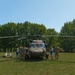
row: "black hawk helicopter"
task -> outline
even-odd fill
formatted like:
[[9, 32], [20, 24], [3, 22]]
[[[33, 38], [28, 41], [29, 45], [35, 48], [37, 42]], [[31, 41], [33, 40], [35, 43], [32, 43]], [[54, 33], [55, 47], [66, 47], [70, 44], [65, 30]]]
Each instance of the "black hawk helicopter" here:
[[30, 38], [32, 38], [36, 40], [32, 40], [29, 42], [29, 46], [25, 49], [29, 51], [26, 52], [28, 52], [26, 56], [29, 58], [30, 56], [30, 58], [35, 57], [39, 57], [43, 58], [45, 56], [47, 58], [48, 58], [48, 54], [46, 53], [47, 51], [47, 47], [46, 49], [47, 45], [46, 41], [42, 40], [39, 40], [39, 38], [43, 37], [41, 38], [50, 37], [54, 37], [52, 36], [59, 37], [75, 37], [75, 36], [69, 36], [63, 35], [65, 36], [61, 35], [31, 35], [33, 36], [29, 35], [28, 36], [26, 35], [22, 36], [16, 35], [18, 36], [8, 36], [0, 37], [0, 39], [13, 38], [17, 38], [19, 40], [26, 40]]

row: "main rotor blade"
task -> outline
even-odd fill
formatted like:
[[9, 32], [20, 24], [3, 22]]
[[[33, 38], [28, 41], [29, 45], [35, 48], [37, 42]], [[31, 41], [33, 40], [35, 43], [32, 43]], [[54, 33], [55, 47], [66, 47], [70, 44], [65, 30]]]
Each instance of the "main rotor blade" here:
[[75, 36], [65, 35], [43, 35], [41, 36], [45, 38], [46, 37], [75, 37]]
[[3, 36], [5, 37], [0, 37], [0, 39], [7, 38], [18, 38], [20, 36]]
[[42, 38], [49, 37], [75, 37], [75, 36], [65, 35], [28, 35], [30, 36], [26, 35], [28, 36], [25, 35], [21, 36], [17, 35], [18, 36], [6, 36], [0, 37], [0, 39], [7, 38], [17, 38], [24, 39], [29, 38], [33, 38], [38, 37], [36, 38], [44, 37]]

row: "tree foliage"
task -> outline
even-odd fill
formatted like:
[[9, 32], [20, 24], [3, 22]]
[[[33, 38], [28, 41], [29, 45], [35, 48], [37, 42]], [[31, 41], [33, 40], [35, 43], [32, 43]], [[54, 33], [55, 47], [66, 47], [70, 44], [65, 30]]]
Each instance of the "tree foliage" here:
[[[11, 22], [3, 25], [1, 26], [0, 27], [0, 35], [1, 37], [10, 36], [15, 36], [20, 35], [18, 36], [32, 35], [41, 35], [46, 33], [46, 27], [42, 24], [38, 24], [34, 23], [34, 24], [27, 21], [23, 23], [18, 23], [16, 24]], [[5, 39], [0, 39], [0, 48], [4, 50], [5, 51], [7, 50], [5, 49], [9, 49], [16, 48], [17, 47], [25, 44], [26, 46], [26, 40], [18, 40], [18, 38], [7, 38]], [[33, 39], [35, 39], [34, 37]]]
[[[74, 48], [75, 50], [75, 37], [63, 37], [61, 38], [60, 39], [60, 44], [62, 48], [66, 51], [73, 51]], [[60, 35], [65, 36], [75, 36], [75, 20], [71, 21], [73, 22], [66, 22], [62, 28], [60, 32]]]
[[46, 38], [48, 45], [48, 47], [52, 47], [50, 46], [54, 47], [58, 45], [59, 44], [58, 41], [58, 37], [52, 36], [50, 35], [57, 35], [58, 33], [54, 30], [56, 29], [49, 29], [51, 28], [47, 29], [47, 33], [48, 37]]
[[[18, 35], [23, 37], [24, 36], [31, 35], [29, 36], [38, 35], [48, 35], [47, 37], [39, 38], [45, 40], [46, 40], [49, 48], [50, 47], [53, 46], [51, 47], [59, 46], [65, 50], [65, 51], [69, 51], [69, 50], [73, 51], [75, 48], [75, 37], [65, 37], [51, 36], [50, 35], [60, 35], [65, 36], [63, 35], [70, 36], [75, 36], [75, 20], [72, 20], [74, 21], [64, 23], [64, 26], [61, 28], [60, 33], [58, 33], [55, 31], [56, 30], [51, 28], [47, 29], [46, 28], [43, 24], [31, 23], [27, 21], [23, 23], [15, 23], [11, 22], [6, 24], [0, 25], [0, 35], [1, 37], [10, 36], [17, 36]], [[17, 47], [21, 46], [22, 45], [27, 46], [27, 41], [30, 40], [35, 39], [37, 38], [33, 38], [22, 40], [17, 39], [19, 38], [8, 38], [10, 39], [6, 38], [8, 39], [0, 39], [0, 50], [3, 49], [1, 50], [5, 51], [9, 49], [11, 49], [11, 50], [16, 48]]]

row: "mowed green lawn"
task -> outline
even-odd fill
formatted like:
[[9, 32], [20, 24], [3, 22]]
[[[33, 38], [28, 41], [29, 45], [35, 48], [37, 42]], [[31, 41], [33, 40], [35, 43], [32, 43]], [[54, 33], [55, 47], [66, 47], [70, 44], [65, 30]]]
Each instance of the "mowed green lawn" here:
[[60, 56], [58, 60], [50, 60], [50, 57], [49, 59], [39, 60], [40, 59], [36, 60], [30, 60], [26, 61], [22, 62], [24, 61], [19, 61], [15, 59], [15, 53], [13, 53], [13, 58], [9, 58], [9, 56], [6, 58], [2, 58], [3, 54], [4, 53], [0, 53], [0, 75], [75, 75], [75, 53], [60, 53]]

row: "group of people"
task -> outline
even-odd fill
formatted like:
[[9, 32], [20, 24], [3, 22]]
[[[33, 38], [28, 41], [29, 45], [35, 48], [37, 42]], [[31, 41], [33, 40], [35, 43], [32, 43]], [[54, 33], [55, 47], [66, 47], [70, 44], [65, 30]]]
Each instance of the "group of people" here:
[[54, 54], [55, 51], [55, 60], [57, 60], [59, 58], [59, 54], [60, 48], [58, 47], [57, 46], [54, 50], [51, 46], [50, 49], [50, 57], [52, 61], [54, 57], [53, 53]]
[[[56, 61], [59, 57], [59, 53], [60, 49], [61, 48], [57, 47], [53, 49], [51, 46], [50, 49], [50, 57], [52, 61], [54, 58], [54, 53], [55, 55], [55, 59]], [[16, 53], [16, 57], [18, 57], [20, 50], [23, 51], [21, 49], [23, 48], [18, 49], [20, 48], [17, 48]], [[3, 58], [7, 57], [8, 53], [7, 55], [7, 51], [3, 56]], [[12, 53], [10, 51], [10, 55], [9, 53], [10, 59], [12, 57]]]
[[[8, 54], [7, 51], [3, 56], [3, 58], [6, 58]], [[11, 59], [12, 57], [12, 53], [10, 51], [9, 56]]]
[[[27, 51], [26, 47], [25, 50], [26, 52], [24, 52], [24, 48], [20, 47], [21, 48], [17, 48], [16, 51], [16, 56], [18, 59], [20, 53], [20, 56], [25, 55], [23, 53], [27, 53]], [[8, 53], [6, 51], [3, 55], [3, 58], [6, 58], [8, 55]], [[11, 58], [12, 57], [12, 53], [10, 51], [9, 56]]]
[[27, 59], [29, 55], [28, 48], [26, 47], [19, 47], [21, 48], [17, 48], [16, 52], [16, 56], [18, 59], [25, 60], [26, 57]]

